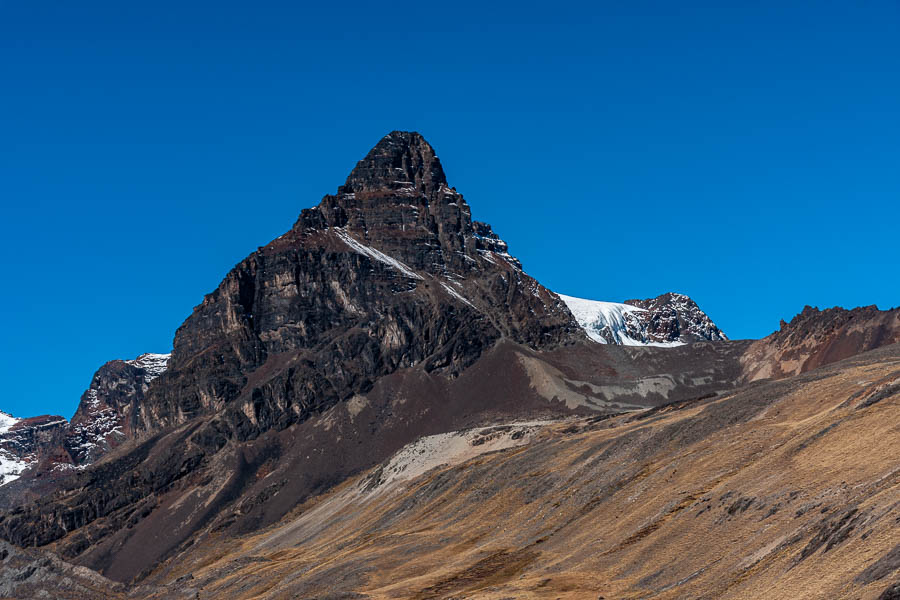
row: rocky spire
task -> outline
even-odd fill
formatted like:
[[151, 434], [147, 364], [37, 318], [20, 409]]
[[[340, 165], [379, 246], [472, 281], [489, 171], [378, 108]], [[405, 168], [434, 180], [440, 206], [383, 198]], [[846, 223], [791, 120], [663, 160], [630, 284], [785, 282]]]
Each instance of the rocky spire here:
[[429, 195], [448, 183], [439, 160], [430, 144], [418, 133], [414, 132], [393, 131], [381, 139], [365, 158], [359, 162], [348, 177], [345, 184], [339, 188], [338, 194], [373, 193], [377, 195], [413, 189], [417, 192]]

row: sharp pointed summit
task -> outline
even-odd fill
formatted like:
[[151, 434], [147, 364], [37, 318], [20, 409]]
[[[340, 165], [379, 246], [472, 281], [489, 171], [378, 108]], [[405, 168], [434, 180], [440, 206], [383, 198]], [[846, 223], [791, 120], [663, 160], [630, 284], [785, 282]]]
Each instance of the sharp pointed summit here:
[[507, 245], [486, 224], [473, 221], [470, 208], [462, 194], [449, 186], [439, 159], [433, 147], [419, 133], [395, 131], [383, 137], [356, 166], [335, 195], [326, 195], [317, 208], [304, 210], [294, 230], [321, 229], [322, 225], [343, 230], [354, 238], [372, 246], [416, 270], [423, 270], [433, 274], [462, 273], [483, 262], [484, 252], [498, 252], [511, 265], [520, 269], [519, 262], [507, 254]]
[[440, 161], [431, 145], [418, 132], [393, 131], [382, 138], [357, 165], [349, 175], [344, 186], [339, 187], [338, 194], [358, 194], [387, 195], [397, 192], [409, 192], [411, 187], [418, 193], [430, 194], [448, 184]]

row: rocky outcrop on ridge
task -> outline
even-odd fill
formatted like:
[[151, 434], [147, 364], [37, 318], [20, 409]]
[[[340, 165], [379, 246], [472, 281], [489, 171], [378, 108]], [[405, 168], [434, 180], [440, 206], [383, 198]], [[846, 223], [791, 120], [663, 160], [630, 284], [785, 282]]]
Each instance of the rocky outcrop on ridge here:
[[165, 372], [169, 355], [147, 353], [133, 360], [113, 360], [103, 365], [95, 374], [88, 390], [83, 394], [78, 409], [70, 421], [65, 447], [75, 466], [89, 464], [125, 440], [133, 436], [136, 430], [135, 423], [150, 383]]
[[651, 299], [637, 300], [625, 300], [625, 304], [644, 309], [644, 312], [633, 313], [640, 325], [638, 330], [642, 339], [655, 342], [677, 342], [689, 343], [697, 341], [724, 341], [729, 339], [689, 296], [682, 294], [669, 292]]
[[7, 485], [19, 479], [22, 474], [36, 465], [43, 456], [47, 454], [46, 449], [60, 444], [65, 437], [67, 421], [61, 416], [50, 415], [19, 419], [0, 412], [0, 486]]
[[777, 378], [802, 373], [872, 349], [900, 342], [900, 308], [881, 311], [875, 305], [850, 310], [838, 307], [822, 310], [807, 306], [788, 323], [782, 320], [780, 329], [767, 337], [754, 342], [742, 359], [746, 380], [751, 381], [768, 378]]

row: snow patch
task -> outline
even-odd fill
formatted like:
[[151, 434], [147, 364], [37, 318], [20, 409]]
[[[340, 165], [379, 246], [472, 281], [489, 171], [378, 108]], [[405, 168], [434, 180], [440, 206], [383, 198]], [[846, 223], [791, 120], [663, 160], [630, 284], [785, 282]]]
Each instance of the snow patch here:
[[167, 354], [145, 353], [133, 360], [127, 360], [123, 362], [146, 370], [145, 381], [148, 383], [159, 376], [166, 371], [168, 362], [171, 354]]
[[[0, 486], [4, 485], [18, 479], [20, 475], [28, 466], [28, 461], [17, 457], [5, 448], [0, 447]], [[0, 411], [0, 435], [8, 433], [21, 420], [6, 413]]]
[[441, 282], [442, 287], [453, 297], [456, 299], [473, 308], [476, 308], [471, 302], [455, 290], [449, 285], [447, 283]]
[[334, 231], [344, 243], [356, 252], [360, 254], [387, 265], [397, 270], [407, 277], [414, 279], [422, 280], [423, 278], [403, 263], [375, 249], [361, 243], [349, 235], [346, 231], [341, 228], [335, 228]]
[[17, 418], [11, 415], [4, 412], [0, 411], [0, 434], [6, 433], [17, 423], [22, 420]]
[[641, 329], [640, 323], [630, 315], [646, 311], [644, 309], [626, 304], [591, 300], [584, 299], [558, 294], [589, 338], [596, 342], [632, 346], [643, 346], [672, 347], [684, 345], [684, 342], [677, 341], [667, 342], [645, 342], [629, 336], [629, 330]]

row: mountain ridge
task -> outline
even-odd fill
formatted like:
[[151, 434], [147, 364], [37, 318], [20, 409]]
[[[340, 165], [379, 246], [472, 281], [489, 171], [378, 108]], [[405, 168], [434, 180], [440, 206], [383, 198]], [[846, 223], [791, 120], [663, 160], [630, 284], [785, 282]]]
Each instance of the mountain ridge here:
[[768, 336], [754, 342], [742, 360], [749, 381], [799, 374], [869, 350], [900, 342], [900, 307], [881, 311], [874, 305], [849, 309], [835, 307], [821, 310], [808, 305], [788, 323], [782, 320], [779, 329]]

